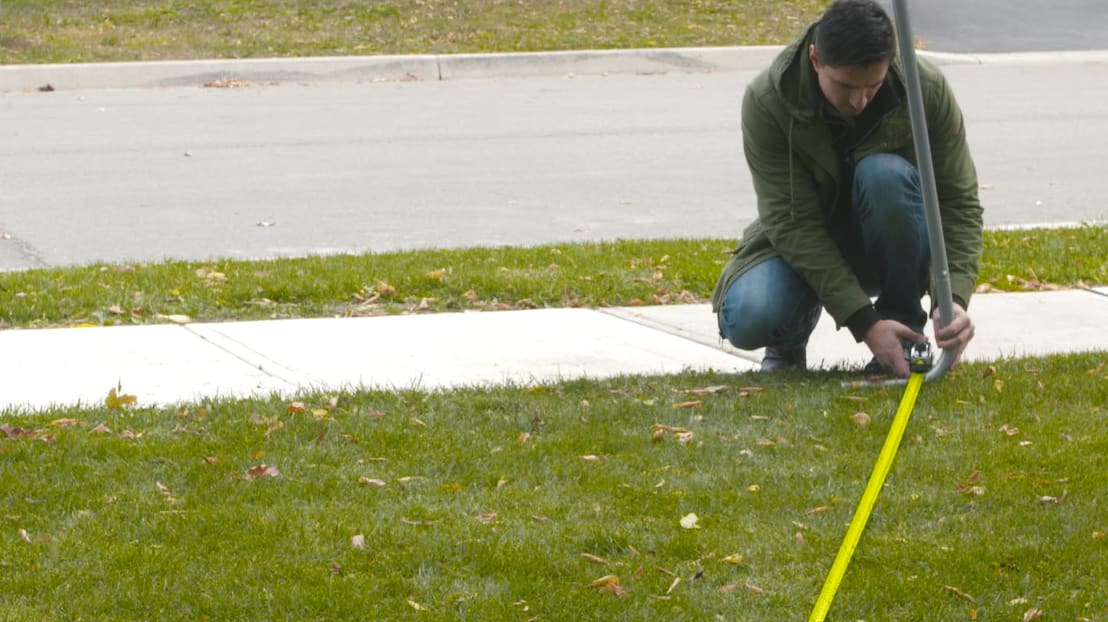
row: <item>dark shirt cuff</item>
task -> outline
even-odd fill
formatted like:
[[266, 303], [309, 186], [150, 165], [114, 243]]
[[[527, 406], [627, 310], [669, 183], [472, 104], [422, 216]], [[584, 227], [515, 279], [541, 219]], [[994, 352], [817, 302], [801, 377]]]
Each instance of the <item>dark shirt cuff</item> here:
[[871, 304], [860, 309], [854, 313], [847, 319], [845, 323], [857, 342], [862, 342], [869, 329], [881, 319], [879, 315]]

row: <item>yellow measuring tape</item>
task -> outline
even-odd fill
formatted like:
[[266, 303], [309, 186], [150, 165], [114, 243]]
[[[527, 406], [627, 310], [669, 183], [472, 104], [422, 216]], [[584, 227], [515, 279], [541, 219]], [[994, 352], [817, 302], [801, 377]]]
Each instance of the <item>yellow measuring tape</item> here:
[[899, 406], [885, 441], [857, 508], [812, 612], [808, 622], [822, 622], [826, 616], [872, 511], [880, 491], [883, 486], [908, 423], [924, 379], [924, 373], [917, 372], [911, 374]]

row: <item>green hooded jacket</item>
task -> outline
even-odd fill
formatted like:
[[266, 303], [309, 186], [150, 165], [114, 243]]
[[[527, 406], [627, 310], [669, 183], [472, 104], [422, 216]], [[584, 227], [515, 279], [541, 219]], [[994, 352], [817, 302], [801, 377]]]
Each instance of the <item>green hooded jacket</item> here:
[[[743, 145], [757, 197], [758, 217], [744, 230], [741, 244], [725, 267], [713, 295], [713, 310], [718, 313], [724, 295], [736, 278], [756, 264], [780, 255], [812, 288], [839, 328], [853, 315], [872, 303], [830, 236], [828, 227], [842, 194], [851, 191], [841, 183], [840, 157], [834, 146], [831, 128], [819, 115], [812, 84], [814, 74], [807, 51], [815, 36], [815, 23], [801, 37], [782, 51], [769, 68], [760, 74], [747, 86], [742, 107]], [[982, 245], [982, 209], [979, 202], [976, 172], [968, 147], [961, 113], [946, 79], [936, 67], [920, 59], [920, 77], [953, 295], [967, 306], [974, 289]], [[894, 153], [916, 163], [901, 64], [895, 58], [890, 65], [889, 82], [900, 100], [847, 157], [854, 163], [872, 153]]]

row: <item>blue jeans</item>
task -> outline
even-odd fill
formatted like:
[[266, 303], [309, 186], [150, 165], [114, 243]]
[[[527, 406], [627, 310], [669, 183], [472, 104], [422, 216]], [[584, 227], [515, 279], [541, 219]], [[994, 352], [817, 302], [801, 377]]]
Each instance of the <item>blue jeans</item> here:
[[[918, 331], [922, 330], [927, 316], [921, 305], [921, 297], [928, 288], [930, 255], [921, 188], [917, 169], [905, 159], [891, 154], [874, 154], [864, 158], [855, 165], [849, 216], [829, 228], [829, 233], [867, 294], [877, 297], [875, 308], [882, 318], [896, 320]], [[814, 290], [780, 257], [775, 257], [754, 266], [737, 278], [724, 295], [718, 316], [720, 334], [738, 349], [753, 349], [766, 346], [782, 348], [798, 347], [806, 343], [820, 316], [821, 306]]]

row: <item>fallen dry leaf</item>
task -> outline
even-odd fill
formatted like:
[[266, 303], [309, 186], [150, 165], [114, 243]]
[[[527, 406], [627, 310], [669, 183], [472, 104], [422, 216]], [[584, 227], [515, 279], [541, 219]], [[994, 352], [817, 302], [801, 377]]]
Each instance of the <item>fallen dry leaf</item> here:
[[56, 419], [50, 422], [50, 426], [62, 428], [83, 425], [86, 421], [72, 418], [63, 418], [59, 419]]
[[121, 393], [121, 385], [111, 388], [105, 400], [105, 404], [108, 409], [121, 409], [127, 406], [134, 406], [137, 402], [137, 396]]
[[414, 594], [409, 594], [406, 601], [409, 606], [418, 611], [429, 611], [428, 607], [417, 602], [415, 600]]
[[744, 560], [743, 556], [739, 554], [732, 554], [725, 557], [720, 560], [729, 564], [738, 565], [743, 564]]
[[601, 592], [613, 594], [614, 596], [621, 597], [625, 596], [626, 592], [622, 587], [618, 576], [614, 575], [607, 575], [589, 583], [587, 587], [591, 589], [595, 589]]
[[257, 478], [266, 477], [275, 478], [279, 476], [279, 470], [274, 466], [270, 466], [263, 464], [259, 464], [247, 470], [245, 476], [247, 480], [252, 480]]
[[766, 593], [764, 589], [758, 586], [748, 583], [745, 586], [748, 591], [752, 594], [761, 594]]
[[671, 594], [680, 584], [682, 581], [682, 577], [675, 577], [668, 588], [665, 593], [667, 595]]
[[829, 511], [831, 508], [828, 506], [820, 506], [809, 509], [806, 512], [807, 515], [812, 515], [821, 513]]
[[365, 538], [363, 534], [357, 534], [351, 537], [351, 544], [352, 548], [359, 549], [363, 549], [365, 546]]
[[675, 403], [671, 406], [675, 409], [679, 409], [698, 408], [702, 406], [702, 402], [698, 400], [694, 400], [692, 401], [688, 401]]
[[856, 424], [861, 426], [868, 425], [871, 421], [871, 416], [864, 412], [857, 412], [851, 416], [851, 420]]
[[581, 459], [587, 462], [603, 462], [608, 460], [607, 456], [601, 455], [594, 455], [590, 454], [581, 456]]
[[681, 518], [679, 522], [682, 528], [687, 529], [698, 529], [700, 528], [698, 524], [699, 518], [695, 513], [689, 513]]
[[1022, 618], [1022, 622], [1030, 622], [1034, 620], [1038, 619], [1042, 617], [1043, 613], [1040, 609], [1036, 608], [1030, 608], [1024, 613]]
[[609, 562], [606, 559], [589, 553], [581, 553], [580, 557], [592, 563], [601, 565], [605, 565]]
[[288, 403], [287, 412], [297, 414], [306, 412], [307, 409], [304, 403], [299, 401], [295, 401]]
[[110, 428], [106, 425], [107, 424], [103, 422], [90, 429], [89, 432], [91, 434], [102, 434], [111, 433]]
[[387, 484], [383, 480], [377, 479], [362, 476], [357, 479], [359, 485], [369, 485], [379, 487], [383, 487]]
[[476, 519], [479, 522], [483, 524], [490, 524], [496, 522], [497, 518], [497, 513], [485, 513], [477, 516]]
[[29, 534], [26, 530], [22, 528], [18, 530], [19, 537], [26, 543], [31, 543], [32, 540]]
[[999, 429], [999, 431], [1009, 436], [1013, 436], [1019, 433], [1019, 429], [1016, 427], [1007, 424], [1003, 424]]
[[696, 388], [684, 391], [685, 394], [692, 396], [701, 396], [719, 393], [729, 391], [730, 387], [726, 385], [714, 385], [700, 388]]
[[1061, 496], [1056, 497], [1054, 496], [1040, 496], [1038, 501], [1043, 504], [1059, 504], [1063, 503], [1066, 499], [1068, 495], [1068, 490], [1064, 490]]
[[970, 602], [976, 603], [976, 599], [971, 595], [963, 591], [956, 587], [952, 586], [943, 586], [942, 590], [951, 593]]

